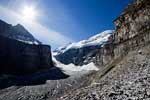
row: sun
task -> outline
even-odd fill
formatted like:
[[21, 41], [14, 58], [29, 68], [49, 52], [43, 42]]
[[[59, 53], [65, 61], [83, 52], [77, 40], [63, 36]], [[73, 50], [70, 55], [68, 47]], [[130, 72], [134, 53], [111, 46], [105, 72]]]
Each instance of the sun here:
[[22, 11], [22, 15], [23, 19], [28, 20], [35, 20], [35, 19], [37, 15], [37, 13], [34, 7], [30, 6], [24, 6], [23, 10]]

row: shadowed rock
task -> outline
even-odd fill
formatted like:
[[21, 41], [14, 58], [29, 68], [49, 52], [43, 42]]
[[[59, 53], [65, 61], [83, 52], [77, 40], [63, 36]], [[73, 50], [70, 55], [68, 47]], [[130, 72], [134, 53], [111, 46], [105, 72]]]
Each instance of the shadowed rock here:
[[23, 86], [36, 85], [45, 84], [47, 80], [55, 80], [64, 79], [69, 77], [69, 75], [64, 74], [59, 68], [55, 67], [52, 68], [48, 70], [38, 72], [33, 74], [20, 76], [9, 75], [7, 74], [0, 75], [0, 89], [3, 89], [14, 85], [17, 86]]
[[[31, 74], [38, 71], [45, 69], [48, 69], [54, 66], [53, 65], [51, 54], [51, 50], [50, 46], [47, 45], [43, 45], [39, 43], [36, 40], [23, 26], [19, 25], [13, 26], [4, 22], [0, 20], [0, 75], [1, 73], [6, 74], [21, 74], [19, 75], [27, 74]], [[33, 43], [36, 42], [37, 44]], [[18, 40], [19, 38], [19, 42]], [[21, 42], [22, 41], [24, 42]]]

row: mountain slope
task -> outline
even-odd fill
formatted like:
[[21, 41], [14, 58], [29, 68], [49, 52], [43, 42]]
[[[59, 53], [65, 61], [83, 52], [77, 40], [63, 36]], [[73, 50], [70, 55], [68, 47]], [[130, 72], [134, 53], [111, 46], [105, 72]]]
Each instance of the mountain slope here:
[[66, 64], [70, 64], [72, 63], [76, 65], [83, 65], [91, 63], [89, 62], [94, 62], [96, 57], [96, 53], [98, 49], [99, 49], [109, 42], [112, 41], [114, 31], [112, 30], [107, 30], [105, 31], [100, 33], [96, 35], [89, 38], [90, 39], [80, 41], [76, 43], [73, 43], [63, 47], [61, 47], [57, 49], [53, 52], [53, 54], [57, 60], [61, 62], [62, 63]]
[[115, 64], [115, 68], [114, 68], [103, 76], [103, 77], [100, 76], [102, 72], [101, 71], [97, 72], [94, 76], [89, 78], [90, 81], [91, 79], [91, 83], [89, 86], [80, 88], [76, 90], [70, 91], [71, 92], [66, 94], [62, 97], [57, 99], [58, 100], [149, 100], [150, 98], [150, 81], [149, 83], [150, 77], [150, 45], [145, 46], [147, 47], [142, 47], [136, 50], [131, 52], [125, 57]]
[[[134, 4], [129, 5], [121, 15], [115, 20], [115, 24], [116, 30], [115, 29], [114, 39], [113, 43], [108, 45], [112, 45], [112, 48], [108, 48], [108, 52], [109, 51], [113, 51], [110, 53], [104, 53], [105, 55], [98, 54], [100, 59], [96, 62], [102, 62], [103, 59], [108, 60], [110, 57], [111, 59], [105, 66], [101, 66], [101, 69], [94, 75], [88, 78], [91, 84], [85, 87], [81, 88], [80, 88], [75, 91], [71, 91], [67, 94], [58, 99], [59, 100], [150, 100], [150, 86], [149, 82], [150, 78], [150, 29], [150, 11], [150, 1], [148, 0], [136, 0], [132, 3]], [[103, 47], [107, 47], [107, 45], [106, 45]], [[105, 52], [107, 51], [106, 49]], [[111, 57], [109, 56], [112, 55]]]

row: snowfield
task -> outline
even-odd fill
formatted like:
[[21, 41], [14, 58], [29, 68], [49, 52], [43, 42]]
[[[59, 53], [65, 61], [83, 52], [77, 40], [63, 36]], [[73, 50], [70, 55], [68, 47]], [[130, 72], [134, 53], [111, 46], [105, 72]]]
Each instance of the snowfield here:
[[99, 69], [95, 66], [96, 65], [92, 62], [86, 65], [81, 66], [77, 66], [71, 63], [71, 64], [66, 65], [61, 63], [54, 58], [56, 57], [52, 57], [53, 61], [55, 64], [55, 66], [59, 68], [65, 72], [63, 73], [69, 74], [67, 75], [72, 75], [82, 72], [82, 74], [89, 73], [87, 72], [94, 71], [98, 71]]
[[55, 62], [56, 66], [57, 67], [61, 68], [66, 74], [71, 75], [75, 74], [76, 72], [76, 74], [82, 72], [82, 73], [86, 73], [90, 71], [97, 71], [99, 70], [95, 65], [93, 62], [91, 62], [86, 65], [81, 66], [77, 66], [72, 63], [71, 63], [67, 65], [61, 63], [55, 59], [55, 55], [56, 56], [60, 54], [62, 54], [71, 49], [79, 49], [84, 47], [93, 46], [99, 45], [102, 46], [106, 43], [113, 34], [114, 32], [114, 30], [107, 30], [105, 31], [104, 31], [87, 39], [88, 40], [84, 40], [74, 43], [72, 43], [66, 46], [60, 47], [57, 49], [52, 53], [53, 57], [53, 61]]

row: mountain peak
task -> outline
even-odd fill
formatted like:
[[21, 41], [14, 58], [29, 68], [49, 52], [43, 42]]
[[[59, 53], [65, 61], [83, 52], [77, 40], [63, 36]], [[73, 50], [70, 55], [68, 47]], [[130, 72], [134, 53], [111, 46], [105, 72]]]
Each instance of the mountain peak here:
[[13, 26], [16, 30], [26, 32], [24, 33], [29, 33], [24, 27], [23, 25], [19, 24], [15, 25], [17, 26]]
[[9, 24], [2, 20], [0, 20], [0, 35], [4, 36], [8, 38], [14, 39], [20, 41], [30, 44], [40, 44], [42, 43], [35, 38], [34, 37], [30, 32], [26, 29], [25, 28], [23, 25], [19, 24], [18, 24], [14, 26], [13, 26], [10, 24]]
[[14, 27], [25, 28], [20, 24], [18, 24]]

